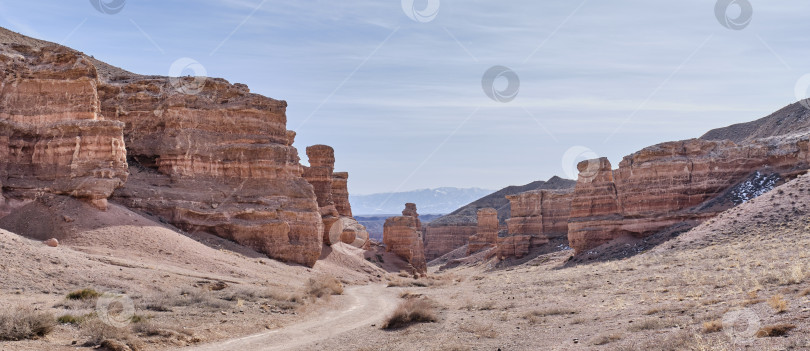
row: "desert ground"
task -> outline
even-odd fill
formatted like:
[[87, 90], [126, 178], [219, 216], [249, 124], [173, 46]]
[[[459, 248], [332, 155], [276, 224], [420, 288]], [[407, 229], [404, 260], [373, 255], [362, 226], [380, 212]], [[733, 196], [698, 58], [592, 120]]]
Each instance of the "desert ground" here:
[[[3, 308], [60, 318], [52, 333], [37, 340], [1, 342], [2, 350], [69, 350], [97, 348], [104, 340], [106, 349], [166, 350], [552, 350], [810, 350], [810, 282], [808, 196], [810, 175], [804, 175], [650, 250], [624, 259], [572, 264], [570, 249], [544, 254], [519, 264], [480, 257], [448, 269], [434, 263], [426, 279], [388, 272], [364, 258], [363, 251], [341, 244], [333, 246], [313, 269], [276, 262], [221, 239], [197, 235], [196, 240], [117, 206], [110, 213], [148, 223], [120, 225], [100, 224], [101, 229], [82, 231], [55, 249], [6, 231], [0, 232]], [[433, 321], [391, 329], [382, 328], [399, 303], [419, 299]], [[108, 311], [99, 308], [114, 295], [69, 300], [67, 294], [84, 289], [124, 295], [127, 299], [113, 298]], [[120, 329], [96, 322], [105, 312], [113, 319], [125, 314], [129, 300], [134, 310]], [[767, 331], [784, 336], [763, 336]]]

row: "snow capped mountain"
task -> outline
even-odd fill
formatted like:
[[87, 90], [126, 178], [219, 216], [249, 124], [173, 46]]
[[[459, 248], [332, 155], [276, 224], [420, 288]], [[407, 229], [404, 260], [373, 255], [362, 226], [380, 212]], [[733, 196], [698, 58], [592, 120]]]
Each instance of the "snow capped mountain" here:
[[405, 192], [372, 194], [366, 195], [349, 195], [353, 213], [360, 215], [391, 214], [399, 214], [408, 202], [416, 203], [419, 214], [444, 214], [452, 212], [462, 206], [493, 192], [493, 190], [474, 188], [463, 188], [444, 187], [435, 189], [423, 189]]

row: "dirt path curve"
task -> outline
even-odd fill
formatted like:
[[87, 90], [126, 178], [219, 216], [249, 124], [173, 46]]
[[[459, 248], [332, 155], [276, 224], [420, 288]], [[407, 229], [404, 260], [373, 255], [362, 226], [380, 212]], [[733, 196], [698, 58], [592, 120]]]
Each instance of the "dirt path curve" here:
[[313, 319], [279, 329], [250, 336], [184, 349], [188, 351], [261, 351], [292, 350], [300, 350], [303, 346], [327, 339], [356, 329], [374, 324], [380, 325], [384, 318], [394, 310], [398, 302], [397, 298], [390, 289], [386, 289], [385, 285], [368, 285], [347, 288], [344, 294], [351, 299], [339, 309], [326, 311]]

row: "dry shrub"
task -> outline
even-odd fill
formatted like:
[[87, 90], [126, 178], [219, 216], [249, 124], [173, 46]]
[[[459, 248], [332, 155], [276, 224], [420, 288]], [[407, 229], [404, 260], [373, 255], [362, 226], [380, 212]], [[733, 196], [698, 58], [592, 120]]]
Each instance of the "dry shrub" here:
[[617, 333], [613, 333], [611, 334], [603, 334], [596, 337], [594, 339], [592, 342], [593, 345], [597, 345], [598, 346], [603, 345], [620, 340], [624, 337], [621, 334]]
[[419, 298], [423, 296], [422, 294], [415, 293], [408, 291], [404, 291], [400, 293], [399, 297], [404, 299]]
[[104, 323], [100, 320], [96, 318], [92, 318], [84, 321], [80, 326], [80, 330], [84, 336], [88, 338], [84, 345], [89, 347], [98, 346], [112, 350], [126, 350], [125, 346], [134, 351], [143, 350], [142, 344], [132, 333], [130, 327], [122, 328], [118, 328]]
[[93, 300], [98, 298], [102, 294], [93, 289], [86, 288], [86, 289], [79, 290], [72, 292], [67, 295], [67, 299], [72, 300]]
[[791, 330], [796, 328], [796, 326], [792, 324], [780, 324], [776, 325], [766, 326], [762, 328], [756, 333], [756, 337], [774, 337], [783, 336], [787, 334]]
[[192, 331], [173, 326], [158, 324], [151, 322], [144, 322], [140, 323], [133, 324], [133, 330], [141, 336], [150, 337], [158, 337], [164, 339], [176, 341], [186, 345], [196, 343], [201, 341], [199, 338], [195, 337]]
[[424, 299], [409, 299], [400, 303], [400, 304], [393, 313], [384, 323], [382, 326], [383, 329], [395, 329], [404, 327], [416, 323], [425, 323], [434, 322], [437, 320], [432, 303]]
[[769, 306], [773, 308], [777, 313], [783, 313], [787, 311], [788, 309], [788, 304], [787, 302], [782, 295], [776, 295], [771, 297], [768, 301]]
[[722, 331], [723, 327], [722, 321], [718, 320], [712, 320], [714, 321], [704, 322], [703, 325], [703, 332], [706, 333], [712, 333]]
[[334, 277], [323, 276], [318, 278], [310, 278], [306, 286], [306, 292], [308, 296], [319, 298], [326, 296], [337, 295], [342, 295], [344, 290], [342, 283]]
[[808, 288], [801, 291], [798, 296], [802, 297], [810, 295], [810, 288]]
[[433, 281], [421, 280], [411, 279], [393, 278], [388, 283], [388, 287], [427, 287], [433, 285]]
[[4, 309], [0, 313], [0, 340], [11, 341], [16, 341], [43, 337], [50, 333], [56, 325], [56, 321], [53, 315], [49, 313], [41, 312], [36, 311], [30, 308], [22, 307]]

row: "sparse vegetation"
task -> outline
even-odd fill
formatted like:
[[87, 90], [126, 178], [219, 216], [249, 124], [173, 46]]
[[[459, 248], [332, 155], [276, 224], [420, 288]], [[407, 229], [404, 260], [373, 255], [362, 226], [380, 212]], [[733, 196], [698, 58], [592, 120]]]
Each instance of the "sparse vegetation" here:
[[312, 297], [319, 298], [326, 296], [337, 295], [343, 294], [344, 290], [342, 283], [334, 277], [321, 277], [319, 278], [313, 278], [309, 279], [306, 288], [307, 295]]
[[104, 323], [97, 318], [89, 318], [80, 324], [81, 333], [88, 339], [84, 345], [89, 347], [96, 346], [112, 350], [125, 350], [128, 348], [134, 351], [143, 349], [143, 343], [134, 336], [130, 328], [118, 328]]
[[94, 289], [87, 288], [85, 289], [79, 290], [72, 292], [67, 295], [67, 299], [72, 300], [92, 300], [97, 298], [102, 295]]
[[776, 325], [766, 326], [757, 331], [756, 337], [775, 337], [787, 335], [789, 331], [796, 328], [796, 326], [792, 324], [778, 324]]
[[0, 310], [0, 340], [5, 341], [16, 341], [30, 339], [35, 339], [43, 337], [50, 333], [56, 325], [56, 320], [52, 314], [38, 311], [27, 307], [14, 307]]
[[622, 339], [623, 335], [616, 333], [611, 333], [607, 334], [604, 334], [600, 335], [593, 339], [592, 344], [598, 346], [605, 345], [609, 343], [617, 341]]
[[703, 332], [706, 333], [712, 333], [722, 331], [723, 327], [722, 321], [718, 320], [712, 320], [714, 321], [704, 322], [703, 325]]
[[95, 316], [95, 314], [90, 314], [79, 316], [78, 316], [71, 314], [66, 314], [57, 318], [57, 322], [63, 324], [70, 324], [79, 325], [85, 320], [88, 318]]
[[388, 317], [382, 327], [384, 329], [398, 329], [416, 323], [426, 323], [435, 322], [437, 319], [432, 303], [425, 299], [407, 299], [398, 306], [391, 316]]
[[788, 309], [788, 304], [787, 302], [782, 295], [776, 295], [771, 297], [768, 301], [768, 305], [772, 308], [773, 308], [776, 313], [783, 313], [787, 311]]
[[636, 332], [650, 330], [655, 330], [674, 327], [678, 325], [678, 323], [676, 320], [667, 318], [648, 318], [641, 321], [635, 322], [631, 324], [628, 328], [629, 331]]

